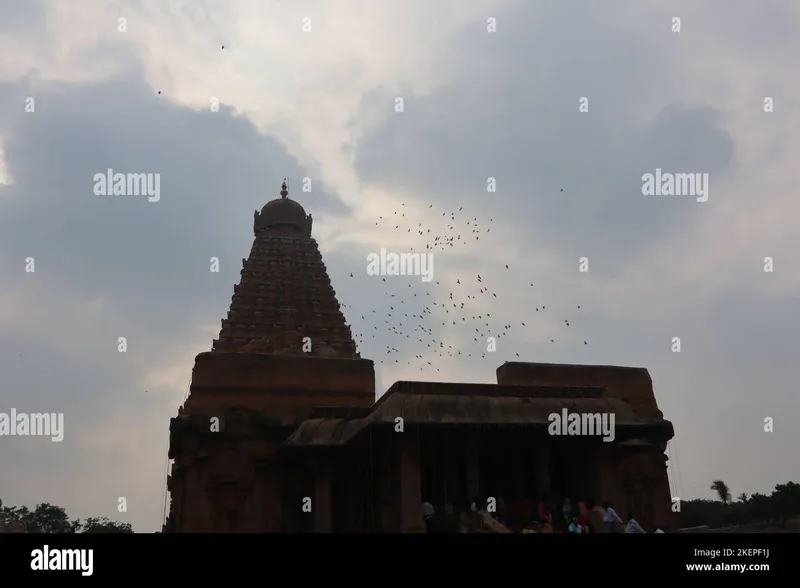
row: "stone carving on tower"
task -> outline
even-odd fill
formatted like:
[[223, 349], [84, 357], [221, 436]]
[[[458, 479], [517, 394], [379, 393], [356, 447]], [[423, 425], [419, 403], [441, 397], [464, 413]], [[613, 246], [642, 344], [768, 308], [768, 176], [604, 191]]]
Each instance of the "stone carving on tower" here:
[[300, 204], [288, 197], [288, 186], [284, 178], [279, 198], [268, 202], [261, 210], [254, 213], [254, 242], [249, 256], [243, 263], [240, 283], [235, 286], [228, 317], [223, 320], [219, 337], [214, 342], [212, 351], [283, 354], [302, 354], [325, 357], [360, 358], [355, 343], [336, 297], [316, 242], [311, 235], [313, 221]]

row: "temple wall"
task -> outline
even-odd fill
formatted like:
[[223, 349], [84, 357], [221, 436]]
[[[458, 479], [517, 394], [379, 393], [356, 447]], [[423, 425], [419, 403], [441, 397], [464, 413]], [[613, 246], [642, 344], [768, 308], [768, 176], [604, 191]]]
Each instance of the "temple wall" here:
[[[190, 463], [187, 467], [187, 476], [180, 490], [185, 499], [176, 515], [176, 531], [193, 533], [226, 532], [281, 532], [281, 505], [279, 492], [280, 476], [278, 471], [269, 466], [255, 467], [240, 480], [222, 477], [222, 467], [217, 463]], [[228, 519], [229, 513], [235, 513], [235, 523]]]
[[[189, 396], [178, 419], [178, 430], [171, 437], [171, 455], [181, 466], [183, 479], [175, 479], [173, 493], [185, 497], [176, 519], [176, 530], [180, 532], [256, 532], [278, 532], [282, 530], [282, 471], [275, 454], [282, 438], [266, 439], [282, 435], [280, 427], [299, 424], [315, 406], [369, 407], [374, 403], [374, 367], [371, 361], [295, 356], [216, 352], [197, 355]], [[211, 432], [211, 417], [219, 418], [220, 432]], [[320, 518], [319, 524], [329, 528], [331, 522]], [[307, 494], [314, 495], [314, 488], [309, 488]], [[260, 423], [257, 416], [267, 417]]]
[[674, 528], [674, 516], [671, 510], [671, 500], [663, 451], [656, 447], [651, 447], [631, 449], [610, 445], [603, 452], [600, 464], [600, 485], [602, 493], [597, 496], [595, 500], [610, 500], [623, 520], [630, 511], [647, 531], [652, 531], [658, 527], [666, 530]]
[[248, 413], [222, 413], [219, 432], [210, 431], [210, 415], [183, 416], [172, 420], [169, 457], [174, 459], [170, 483], [171, 505], [170, 515], [176, 532], [280, 532], [282, 473], [277, 455], [279, 440], [270, 438], [270, 432]]
[[189, 462], [185, 464], [186, 474], [181, 490], [183, 498], [176, 516], [175, 532], [212, 532], [214, 527], [213, 515], [214, 509], [210, 497], [205, 490], [206, 485], [202, 471], [198, 464]]
[[307, 417], [308, 409], [320, 406], [369, 407], [375, 402], [375, 379], [373, 363], [369, 360], [235, 353], [204, 353], [197, 356], [189, 396], [185, 406], [186, 412], [211, 412], [232, 407], [242, 407], [263, 412], [282, 421], [287, 425], [298, 423]]
[[[614, 444], [601, 448], [592, 464], [594, 485], [593, 491], [596, 500], [610, 500], [624, 518], [630, 509], [645, 527], [669, 529], [674, 526], [674, 516], [671, 510], [671, 498], [663, 447], [653, 445], [646, 448], [629, 449]], [[497, 382], [502, 385], [594, 386], [606, 388], [604, 396], [625, 400], [640, 417], [650, 420], [660, 420], [664, 418], [656, 402], [651, 378], [647, 369], [611, 366], [589, 366], [511, 362], [497, 368]]]
[[607, 388], [604, 396], [626, 400], [641, 417], [661, 419], [663, 415], [658, 408], [653, 389], [652, 380], [647, 369], [626, 367], [510, 362], [497, 368], [497, 384], [505, 385], [584, 386], [595, 386]]
[[651, 478], [653, 481], [653, 526], [662, 528], [662, 530], [672, 530], [675, 526], [675, 515], [672, 510], [672, 494], [670, 491], [667, 467], [667, 462], [664, 458], [664, 453], [660, 451], [655, 453], [653, 458], [656, 463], [659, 459], [664, 463], [660, 469], [654, 464]]
[[324, 406], [353, 407], [355, 400], [351, 397], [312, 393], [301, 393], [290, 391], [280, 393], [273, 390], [267, 390], [260, 393], [256, 390], [240, 391], [222, 390], [216, 391], [206, 390], [193, 391], [185, 406], [192, 413], [202, 412], [212, 415], [224, 414], [228, 409], [241, 407], [257, 411], [278, 421], [281, 426], [296, 426], [306, 419], [313, 408]]
[[274, 389], [301, 388], [326, 393], [347, 394], [352, 393], [372, 394], [370, 402], [374, 402], [375, 386], [374, 366], [372, 361], [363, 359], [349, 359], [327, 358], [298, 355], [277, 355], [262, 353], [235, 353], [207, 352], [196, 356], [192, 380], [194, 384], [215, 387]]

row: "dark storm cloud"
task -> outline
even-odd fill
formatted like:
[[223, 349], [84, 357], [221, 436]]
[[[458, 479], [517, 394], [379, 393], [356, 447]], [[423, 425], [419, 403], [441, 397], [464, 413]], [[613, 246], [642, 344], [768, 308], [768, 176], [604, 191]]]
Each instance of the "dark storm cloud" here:
[[0, 0], [0, 32], [18, 32], [27, 30], [41, 25], [45, 12], [46, 4], [46, 0], [27, 0], [23, 1], [15, 0]]
[[[0, 134], [3, 138], [7, 171], [15, 183], [0, 186], [0, 275], [4, 276], [1, 292], [24, 292], [18, 316], [4, 321], [0, 337], [0, 368], [3, 374], [0, 410], [64, 412], [66, 433], [64, 441], [3, 439], [2, 467], [18, 475], [2, 484], [8, 501], [41, 500], [64, 504], [73, 516], [122, 516], [114, 510], [118, 494], [138, 499], [131, 519], [138, 530], [154, 530], [153, 512], [142, 513], [142, 498], [132, 489], [135, 477], [125, 478], [117, 490], [94, 490], [92, 505], [75, 506], [88, 489], [71, 492], [109, 459], [119, 476], [140, 466], [148, 478], [161, 472], [160, 456], [150, 464], [134, 464], [124, 447], [147, 447], [151, 437], [164, 438], [176, 405], [175, 390], [144, 389], [146, 376], [170, 361], [175, 346], [202, 339], [195, 328], [224, 318], [239, 271], [252, 243], [252, 212], [278, 196], [284, 175], [299, 191], [306, 173], [276, 140], [261, 135], [245, 117], [234, 116], [224, 105], [218, 114], [179, 107], [146, 86], [133, 70], [128, 77], [91, 85], [34, 86], [26, 82], [0, 84]], [[161, 201], [149, 203], [146, 196], [95, 196], [93, 176], [110, 168], [123, 173], [161, 173]], [[309, 211], [333, 218], [351, 213], [345, 204], [315, 183], [312, 191], [300, 198]], [[100, 451], [103, 442], [91, 441], [94, 431], [105, 431], [114, 418], [143, 425], [131, 431], [135, 438], [118, 437], [113, 452]], [[46, 484], [49, 476], [63, 476], [68, 485], [57, 493], [40, 488], [32, 494], [31, 483]], [[128, 338], [128, 355], [117, 353], [117, 338]], [[24, 273], [26, 257], [35, 258], [35, 274]], [[209, 272], [210, 257], [220, 258], [220, 273]], [[35, 98], [35, 112], [24, 112], [25, 97]], [[208, 334], [197, 352], [209, 350], [213, 336]], [[89, 303], [94, 301], [106, 311], [91, 312]], [[156, 431], [143, 424], [155, 421], [161, 426]], [[186, 365], [186, 382], [191, 376], [191, 363]]]
[[[463, 209], [469, 216], [494, 217], [498, 227], [514, 231], [520, 253], [546, 251], [550, 259], [569, 258], [570, 262], [587, 251], [597, 260], [614, 271], [653, 245], [693, 233], [693, 223], [715, 212], [715, 201], [753, 197], [745, 191], [722, 193], [723, 177], [738, 171], [737, 150], [723, 114], [713, 106], [719, 94], [709, 89], [707, 102], [688, 102], [684, 89], [693, 79], [678, 37], [657, 39], [668, 33], [668, 17], [643, 15], [621, 30], [614, 7], [621, 3], [546, 2], [529, 11], [497, 15], [498, 33], [487, 35], [481, 22], [463, 33], [456, 46], [442, 45], [452, 70], [459, 74], [456, 82], [422, 96], [379, 88], [364, 97], [362, 118], [370, 120], [379, 112], [391, 112], [396, 94], [405, 98], [405, 112], [392, 115], [354, 146], [356, 168], [364, 181], [390, 190], [398, 187], [441, 210]], [[705, 296], [694, 292], [691, 284], [673, 299], [653, 293], [630, 305], [638, 320], [623, 316], [586, 286], [571, 285], [547, 275], [531, 276], [567, 298], [579, 296], [583, 305], [581, 325], [591, 345], [574, 349], [546, 345], [513, 343], [523, 358], [557, 362], [648, 366], [660, 407], [676, 425], [681, 462], [686, 482], [672, 487], [676, 495], [704, 496], [711, 476], [723, 476], [735, 488], [764, 492], [791, 475], [791, 419], [780, 417], [781, 434], [764, 433], [763, 418], [797, 413], [798, 401], [787, 390], [796, 378], [790, 357], [797, 325], [789, 308], [797, 302], [751, 292], [765, 278], [763, 273], [732, 276], [727, 288]], [[775, 3], [762, 9], [739, 3], [734, 11], [719, 3], [708, 7], [709, 21], [688, 18], [691, 8], [674, 12], [685, 15], [683, 34], [710, 38], [696, 46], [714, 52], [712, 37], [728, 34], [744, 55], [791, 46], [786, 24], [797, 22]], [[641, 176], [660, 167], [665, 171], [710, 173], [710, 202], [701, 204], [690, 197], [646, 197], [641, 195]], [[497, 177], [498, 193], [489, 195], [485, 189], [486, 176]], [[707, 27], [713, 14], [725, 14], [726, 27]], [[671, 338], [682, 337], [682, 353], [671, 353]], [[589, 97], [589, 113], [578, 113], [578, 99]], [[649, 269], [648, 259], [640, 259], [635, 268]], [[675, 308], [694, 308], [681, 317]], [[510, 357], [498, 355], [493, 366]], [[787, 135], [776, 129], [776, 141]], [[739, 238], [731, 228], [731, 243]], [[527, 318], [530, 309], [518, 309]]]
[[[395, 114], [356, 146], [356, 167], [364, 181], [404, 187], [453, 209], [467, 202], [471, 213], [477, 204], [484, 216], [500, 217], [524, 233], [523, 246], [551, 248], [578, 255], [590, 252], [612, 258], [618, 264], [681, 224], [691, 222], [700, 210], [692, 197], [648, 197], [641, 195], [642, 175], [660, 167], [666, 172], [709, 172], [712, 186], [731, 165], [735, 147], [717, 111], [704, 105], [665, 104], [644, 125], [637, 122], [646, 106], [657, 103], [656, 93], [669, 87], [673, 73], [666, 59], [646, 38], [647, 30], [640, 35], [599, 25], [594, 9], [557, 8], [545, 18], [539, 14], [502, 21], [501, 31], [491, 35], [474, 28], [464, 33], [457, 53], [468, 57], [458, 82], [425, 96], [405, 96], [405, 112]], [[393, 96], [376, 90], [364, 105], [366, 111], [393, 106]], [[497, 194], [486, 192], [486, 177], [497, 178]], [[589, 113], [578, 112], [579, 97], [589, 97]]]
[[715, 11], [717, 16], [722, 16], [722, 9], [727, 16], [724, 29], [741, 46], [746, 46], [748, 51], [768, 53], [778, 51], [785, 56], [789, 44], [796, 50], [800, 50], [800, 36], [797, 28], [796, 3], [792, 0], [772, 0], [756, 3], [745, 0], [729, 0], [721, 10], [719, 5], [709, 9]]
[[[218, 114], [178, 106], [145, 84], [139, 63], [122, 46], [92, 46], [90, 58], [124, 65], [115, 80], [99, 84], [51, 86], [24, 82], [0, 84], [0, 129], [8, 171], [17, 183], [0, 187], [0, 410], [65, 411], [67, 434], [61, 445], [46, 439], [4, 439], [0, 457], [1, 495], [9, 504], [47, 500], [65, 505], [72, 516], [122, 516], [116, 512], [116, 496], [126, 494], [134, 506], [129, 516], [138, 531], [153, 531], [160, 523], [163, 451], [178, 399], [173, 384], [144, 392], [144, 380], [154, 368], [176, 364], [188, 384], [192, 366], [186, 348], [199, 341], [196, 352], [208, 350], [213, 336], [197, 333], [198, 324], [220, 325], [252, 242], [252, 211], [278, 195], [280, 179], [288, 175], [294, 196], [307, 172], [280, 145], [224, 106]], [[496, 11], [498, 33], [487, 34], [481, 21], [456, 39], [442, 39], [442, 52], [429, 56], [457, 75], [457, 82], [420, 97], [404, 91], [405, 109], [346, 150], [354, 154], [361, 178], [396, 195], [405, 190], [441, 207], [495, 220], [493, 225], [516, 234], [519, 252], [546, 250], [549, 261], [591, 253], [617, 268], [652, 242], [681, 233], [684, 226], [714, 210], [716, 180], [736, 166], [736, 150], [722, 115], [710, 105], [681, 100], [687, 55], [651, 40], [669, 32], [663, 16], [644, 16], [623, 30], [614, 21], [624, 3], [613, 0], [530, 3], [523, 0]], [[661, 409], [676, 425], [690, 497], [702, 495], [712, 474], [745, 491], [768, 491], [793, 465], [786, 415], [797, 414], [797, 396], [791, 395], [796, 303], [739, 292], [699, 296], [690, 290], [673, 300], [652, 292], [630, 306], [635, 319], [621, 316], [585, 282], [575, 287], [562, 275], [539, 275], [554, 300], [535, 301], [526, 277], [455, 251], [436, 259], [436, 269], [474, 280], [476, 272], [499, 285], [498, 313], [508, 310], [534, 327], [526, 334], [519, 327], [493, 358], [439, 359], [412, 331], [390, 332], [404, 317], [387, 318], [388, 306], [401, 297], [416, 308], [447, 296], [448, 282], [424, 284], [418, 277], [366, 277], [366, 255], [381, 245], [352, 242], [337, 247], [323, 258], [348, 319], [363, 335], [362, 355], [375, 361], [379, 381], [395, 376], [405, 379], [444, 379], [492, 381], [497, 365], [519, 353], [523, 360], [648, 366]], [[727, 32], [758, 49], [788, 42], [790, 16], [733, 0], [736, 10], [721, 8]], [[689, 197], [642, 197], [640, 176], [655, 169], [711, 173], [711, 197], [705, 205]], [[94, 196], [92, 177], [110, 167], [119, 172], [161, 173], [161, 202], [148, 204], [146, 196]], [[555, 334], [558, 345], [549, 344], [551, 326], [527, 321], [535, 303], [560, 313], [560, 299], [580, 298], [582, 316], [570, 327], [577, 346]], [[43, 23], [39, 2], [0, 0], [0, 33]], [[331, 224], [351, 211], [316, 181], [313, 192], [296, 197], [315, 218]], [[449, 339], [467, 351], [486, 347], [438, 311], [424, 322], [437, 341]], [[363, 98], [363, 113], [354, 124], [391, 110], [395, 94], [379, 87]], [[661, 315], [696, 297], [695, 312], [667, 320]], [[404, 364], [418, 353], [435, 364], [424, 373]], [[762, 417], [779, 415], [774, 438], [763, 434]], [[151, 64], [166, 67], [170, 48], [158, 48]], [[1, 297], [19, 289], [26, 297], [15, 306]], [[684, 19], [684, 35], [699, 35], [699, 23]], [[129, 337], [128, 356], [117, 354], [118, 336]], [[670, 353], [672, 336], [682, 336], [683, 353]], [[486, 193], [486, 176], [498, 179], [498, 194]], [[24, 258], [36, 258], [36, 274], [24, 274]], [[36, 97], [36, 113], [24, 113], [25, 97]], [[590, 113], [578, 113], [578, 98], [590, 98]], [[512, 290], [530, 298], [517, 305], [506, 296]], [[211, 256], [220, 257], [220, 274], [209, 273]], [[387, 345], [403, 350], [398, 356], [385, 355]], [[133, 423], [120, 433], [108, 423]], [[711, 48], [719, 31], [707, 32]], [[759, 284], [754, 274], [740, 281]], [[106, 487], [94, 482], [105, 473]]]
[[[229, 295], [252, 240], [252, 211], [278, 196], [280, 179], [285, 175], [299, 187], [305, 173], [274, 139], [260, 135], [247, 119], [234, 116], [224, 105], [218, 114], [178, 107], [136, 80], [116, 81], [88, 86], [62, 87], [38, 92], [6, 86], [0, 89], [0, 95], [35, 96], [36, 112], [28, 115], [20, 109], [3, 108], [6, 160], [14, 184], [0, 188], [4, 211], [0, 224], [3, 235], [3, 268], [10, 276], [28, 255], [36, 258], [37, 276], [95, 295], [109, 294], [113, 305], [140, 324], [145, 316], [151, 333], [161, 328], [180, 329], [196, 317], [220, 314], [219, 300], [207, 293], [219, 289]], [[150, 203], [145, 196], [95, 196], [93, 176], [108, 169], [124, 173], [160, 173], [161, 200]], [[301, 198], [309, 210], [327, 215], [349, 214], [343, 202], [316, 188]], [[209, 273], [209, 258], [220, 257], [220, 274]]]

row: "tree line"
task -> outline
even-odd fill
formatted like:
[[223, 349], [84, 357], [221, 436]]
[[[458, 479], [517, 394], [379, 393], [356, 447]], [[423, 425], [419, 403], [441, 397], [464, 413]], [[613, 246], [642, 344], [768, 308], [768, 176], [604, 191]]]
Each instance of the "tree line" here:
[[30, 510], [25, 506], [4, 506], [0, 508], [0, 519], [4, 518], [7, 526], [13, 522], [22, 521], [25, 525], [26, 531], [30, 533], [134, 533], [130, 524], [111, 520], [106, 517], [90, 517], [82, 521], [78, 519], [70, 519], [64, 508], [46, 503], [41, 503], [36, 506], [34, 510]]
[[706, 525], [712, 528], [732, 526], [764, 522], [781, 522], [800, 517], [800, 484], [793, 482], [778, 484], [770, 495], [755, 493], [751, 495], [742, 493], [733, 501], [730, 487], [722, 480], [714, 480], [709, 487], [717, 494], [718, 500], [701, 499], [680, 502], [680, 512], [676, 513], [676, 524], [679, 529]]
[[[718, 500], [697, 499], [681, 502], [680, 512], [676, 512], [676, 527], [681, 528], [695, 527], [707, 525], [712, 528], [776, 521], [784, 522], [800, 517], [800, 484], [793, 482], [778, 484], [770, 495], [755, 493], [749, 496], [742, 492], [734, 501], [729, 486], [722, 480], [714, 480], [709, 487], [717, 494]], [[24, 521], [27, 532], [36, 533], [134, 533], [131, 524], [111, 520], [106, 517], [91, 517], [84, 520], [70, 519], [64, 508], [44, 502], [31, 511], [25, 506], [0, 506], [0, 518], [5, 518], [6, 524], [16, 521]]]

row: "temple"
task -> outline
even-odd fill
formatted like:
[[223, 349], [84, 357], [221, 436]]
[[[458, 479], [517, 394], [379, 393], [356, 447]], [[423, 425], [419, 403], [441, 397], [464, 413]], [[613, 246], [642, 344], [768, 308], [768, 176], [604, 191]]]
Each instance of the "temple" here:
[[[171, 502], [163, 532], [424, 532], [421, 504], [463, 504], [475, 496], [503, 496], [506, 503], [527, 496], [587, 496], [612, 502], [620, 514], [631, 510], [646, 530], [674, 528], [664, 451], [674, 429], [658, 408], [648, 370], [639, 368], [509, 362], [496, 369], [497, 384], [397, 382], [376, 402], [374, 362], [360, 357], [312, 234], [312, 218], [289, 195], [284, 181], [280, 198], [268, 202], [254, 217], [255, 240], [234, 292], [230, 309], [211, 351], [196, 356], [189, 396], [170, 425], [169, 459], [174, 460], [167, 482]], [[548, 416], [565, 410], [582, 414], [614, 414], [615, 440], [606, 443], [600, 436], [550, 436]]]

